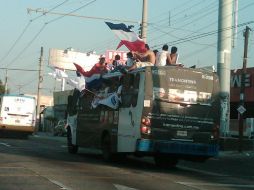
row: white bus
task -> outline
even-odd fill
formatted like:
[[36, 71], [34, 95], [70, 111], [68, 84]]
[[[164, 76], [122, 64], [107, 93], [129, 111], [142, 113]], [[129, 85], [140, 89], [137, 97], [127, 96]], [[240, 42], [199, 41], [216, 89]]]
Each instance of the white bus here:
[[34, 97], [22, 95], [3, 94], [1, 95], [0, 96], [0, 131], [4, 131], [17, 132], [22, 133], [27, 135], [33, 133], [35, 129], [36, 111], [36, 101]]
[[213, 72], [197, 69], [168, 66], [150, 67], [141, 68], [121, 76], [104, 77], [109, 79], [106, 83], [112, 91], [116, 91], [116, 86], [122, 85], [121, 98], [121, 104], [115, 109], [105, 105], [98, 105], [95, 109], [91, 105], [94, 99], [94, 95], [88, 91], [79, 99], [77, 106], [69, 96], [68, 114], [69, 112], [67, 132], [68, 148], [70, 153], [76, 153], [79, 147], [97, 148], [102, 150], [103, 158], [110, 159], [119, 155], [153, 156], [156, 164], [159, 166], [172, 166], [176, 165], [179, 159], [194, 161], [204, 161], [217, 155], [219, 151], [219, 118], [220, 112], [219, 95], [219, 83], [217, 75]]

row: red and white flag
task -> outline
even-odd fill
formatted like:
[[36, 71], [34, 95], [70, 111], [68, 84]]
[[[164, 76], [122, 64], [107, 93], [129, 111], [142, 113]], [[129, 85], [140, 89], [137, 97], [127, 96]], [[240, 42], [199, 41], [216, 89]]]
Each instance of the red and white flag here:
[[109, 22], [105, 22], [108, 26], [116, 35], [121, 41], [118, 46], [117, 49], [124, 45], [131, 51], [137, 51], [142, 53], [145, 52], [146, 48], [145, 47], [145, 42], [140, 38], [139, 37], [135, 32], [131, 31], [129, 27], [122, 23], [118, 24], [114, 24]]

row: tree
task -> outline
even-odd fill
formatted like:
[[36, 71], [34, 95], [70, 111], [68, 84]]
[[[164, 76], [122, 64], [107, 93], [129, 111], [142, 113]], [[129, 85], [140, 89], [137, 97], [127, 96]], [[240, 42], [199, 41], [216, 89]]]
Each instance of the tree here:
[[0, 81], [0, 94], [4, 94], [5, 92], [5, 87], [1, 80]]

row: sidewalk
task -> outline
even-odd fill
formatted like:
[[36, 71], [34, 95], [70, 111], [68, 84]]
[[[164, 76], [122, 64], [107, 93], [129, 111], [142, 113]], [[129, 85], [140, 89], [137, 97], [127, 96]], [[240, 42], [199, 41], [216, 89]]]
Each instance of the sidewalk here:
[[244, 151], [240, 152], [236, 150], [237, 151], [220, 151], [219, 153], [219, 157], [224, 158], [233, 158], [231, 157], [238, 158], [254, 158], [254, 151]]
[[[223, 151], [238, 151], [239, 145], [239, 140], [238, 138], [228, 137], [221, 137], [220, 140], [220, 150]], [[254, 139], [250, 139], [244, 138], [242, 141], [242, 150], [245, 151], [254, 151]]]
[[48, 140], [60, 141], [61, 142], [66, 142], [67, 138], [66, 136], [61, 137], [59, 136], [54, 136], [52, 132], [37, 132], [35, 133], [30, 137], [35, 138], [40, 137], [40, 138]]

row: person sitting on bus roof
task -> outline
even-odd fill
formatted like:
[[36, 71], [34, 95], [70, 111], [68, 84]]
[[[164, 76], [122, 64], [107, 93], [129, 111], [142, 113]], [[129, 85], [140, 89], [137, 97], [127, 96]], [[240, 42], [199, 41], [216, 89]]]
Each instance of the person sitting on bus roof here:
[[115, 55], [115, 57], [112, 64], [113, 64], [114, 67], [116, 67], [120, 65], [122, 65], [121, 60], [121, 59], [120, 55], [116, 54], [118, 55]]
[[171, 52], [167, 58], [167, 65], [177, 64], [178, 62], [178, 58], [177, 47], [173, 46], [171, 49]]
[[91, 69], [91, 70], [86, 72], [86, 71], [80, 73], [86, 77], [86, 88], [91, 89], [95, 89], [95, 90], [100, 88], [103, 80], [102, 75], [106, 74], [108, 71], [106, 65], [105, 57], [100, 57], [99, 62], [94, 65]]
[[167, 64], [165, 65], [170, 66], [178, 66], [183, 67], [184, 65], [178, 62], [179, 56], [179, 54], [177, 52], [177, 47], [173, 46], [171, 49], [171, 52], [167, 58]]
[[132, 66], [134, 62], [134, 58], [132, 52], [128, 52], [127, 55], [127, 59], [126, 63], [125, 63], [127, 67], [131, 67]]
[[155, 55], [153, 51], [151, 50], [150, 49], [148, 44], [145, 44], [146, 50], [146, 52], [145, 53], [133, 52], [132, 51], [134, 58], [135, 58], [141, 61], [142, 62], [150, 62], [151, 64], [155, 64]]
[[167, 59], [170, 59], [170, 55], [168, 51], [168, 46], [166, 43], [164, 46], [163, 44], [162, 51], [157, 53], [156, 57], [156, 61], [155, 65], [158, 66], [165, 66], [166, 64]]

